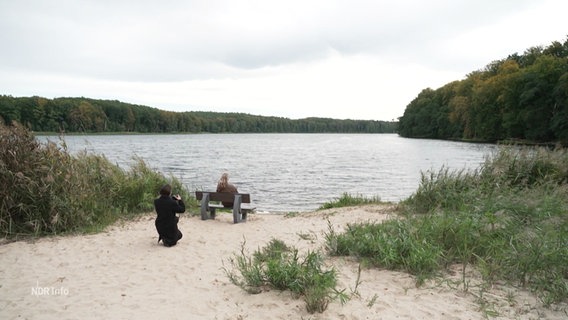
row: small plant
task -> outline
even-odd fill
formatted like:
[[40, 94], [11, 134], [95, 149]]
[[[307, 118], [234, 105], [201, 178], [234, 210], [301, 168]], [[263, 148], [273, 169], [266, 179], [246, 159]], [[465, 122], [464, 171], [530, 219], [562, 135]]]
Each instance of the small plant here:
[[376, 302], [377, 298], [378, 300], [378, 295], [375, 293], [372, 298], [371, 298], [367, 304], [367, 307], [371, 308]]
[[239, 255], [234, 255], [229, 261], [233, 267], [236, 267], [239, 271], [241, 277], [225, 268], [223, 269], [232, 283], [240, 287], [248, 293], [255, 294], [262, 292], [262, 288], [266, 281], [260, 265], [256, 260], [246, 256], [245, 251], [246, 240], [241, 245], [241, 250]]
[[297, 249], [288, 246], [280, 240], [272, 239], [265, 247], [257, 250], [250, 257], [246, 255], [244, 248], [245, 242], [241, 245], [241, 252], [229, 260], [232, 269], [224, 268], [226, 274], [231, 282], [249, 293], [259, 293], [268, 288], [272, 288], [280, 290], [290, 290], [294, 296], [303, 298], [306, 303], [306, 308], [309, 313], [323, 312], [334, 298], [338, 298], [343, 302], [346, 298], [344, 292], [336, 290], [337, 276], [335, 269], [324, 269], [322, 255], [316, 252], [308, 252], [306, 256], [301, 257]]
[[517, 304], [516, 299], [516, 295], [514, 291], [508, 291], [506, 296], [507, 302], [508, 302], [510, 306], [515, 306]]
[[298, 233], [298, 236], [303, 240], [308, 240], [313, 241], [313, 240], [317, 239], [317, 235], [316, 235], [313, 233]]
[[360, 293], [358, 292], [358, 288], [361, 283], [362, 283], [361, 278], [361, 263], [358, 264], [357, 276], [355, 284], [355, 286], [352, 290], [352, 294], [358, 296], [360, 296]]
[[299, 216], [301, 214], [298, 212], [288, 212], [284, 214], [284, 217], [289, 218], [291, 218]]

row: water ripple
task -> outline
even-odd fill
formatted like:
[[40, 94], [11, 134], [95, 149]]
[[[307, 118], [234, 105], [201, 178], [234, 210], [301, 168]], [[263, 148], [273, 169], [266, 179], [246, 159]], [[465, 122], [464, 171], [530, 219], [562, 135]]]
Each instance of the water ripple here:
[[235, 183], [241, 192], [250, 193], [255, 206], [261, 211], [280, 212], [312, 210], [344, 193], [378, 196], [384, 201], [399, 201], [411, 195], [418, 186], [421, 171], [438, 170], [443, 166], [456, 170], [476, 168], [496, 146], [485, 144], [473, 144], [436, 140], [405, 139], [393, 134], [189, 134], [185, 135], [152, 135], [68, 136], [65, 140], [71, 152], [86, 151], [105, 155], [112, 162], [126, 169], [133, 163], [133, 156], [141, 157], [150, 167], [168, 175], [172, 174], [180, 179], [190, 190], [215, 188], [217, 180], [223, 172], [229, 172], [231, 182]]

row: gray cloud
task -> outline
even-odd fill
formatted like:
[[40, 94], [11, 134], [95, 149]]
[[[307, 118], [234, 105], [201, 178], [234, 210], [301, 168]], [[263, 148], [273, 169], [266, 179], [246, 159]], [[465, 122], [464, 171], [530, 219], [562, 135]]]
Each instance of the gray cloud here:
[[286, 1], [180, 0], [157, 1], [149, 0], [0, 0], [0, 86], [3, 94], [61, 96], [85, 96], [117, 99], [185, 111], [188, 105], [196, 105], [203, 109], [231, 111], [257, 110], [259, 114], [290, 116], [321, 116], [348, 117], [354, 114], [371, 119], [391, 119], [400, 116], [404, 107], [423, 88], [443, 85], [491, 62], [528, 47], [562, 39], [553, 36], [565, 36], [568, 24], [562, 13], [568, 10], [565, 0], [461, 0], [398, 0], [290, 0]]
[[0, 55], [2, 67], [32, 70], [36, 72], [54, 72], [109, 79], [149, 81], [169, 81], [212, 78], [238, 75], [238, 69], [252, 69], [303, 62], [325, 58], [332, 50], [346, 55], [363, 53], [381, 55], [424, 61], [439, 56], [435, 46], [444, 39], [455, 36], [481, 22], [488, 23], [507, 13], [527, 5], [531, 1], [432, 1], [428, 2], [408, 1], [295, 1], [274, 3], [267, 1], [246, 2], [224, 1], [168, 1], [164, 2], [142, 1], [61, 1], [53, 2], [25, 1], [3, 1], [0, 7], [1, 42], [5, 48]]

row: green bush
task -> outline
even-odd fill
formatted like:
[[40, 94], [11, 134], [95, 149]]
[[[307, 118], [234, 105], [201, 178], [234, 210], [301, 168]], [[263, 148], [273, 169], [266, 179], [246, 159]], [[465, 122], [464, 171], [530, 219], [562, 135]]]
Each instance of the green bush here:
[[6, 237], [53, 234], [65, 232], [86, 232], [100, 230], [122, 217], [153, 210], [153, 200], [158, 194], [159, 188], [166, 183], [170, 183], [184, 198], [189, 199], [189, 193], [179, 180], [172, 177], [168, 178], [152, 170], [140, 158], [127, 172], [112, 164], [103, 155], [95, 155], [82, 152], [76, 155], [70, 155], [63, 139], [59, 145], [53, 142], [39, 143], [31, 133], [22, 126], [15, 124], [11, 126], [0, 126], [0, 198], [0, 231]]
[[381, 223], [371, 223], [349, 224], [343, 234], [337, 234], [332, 230], [325, 234], [328, 252], [332, 255], [348, 255], [357, 257], [363, 260], [368, 264], [386, 269], [405, 271], [418, 276], [421, 279], [430, 276], [438, 269], [443, 254], [440, 246], [422, 240], [421, 233], [405, 220], [391, 220]]
[[568, 183], [568, 149], [562, 149], [551, 150], [546, 148], [527, 148], [501, 147], [496, 155], [486, 160], [483, 166], [483, 179], [498, 182], [507, 186], [528, 187], [533, 187], [541, 184], [552, 183], [559, 185]]
[[420, 186], [412, 196], [401, 202], [401, 218], [380, 224], [367, 224], [350, 225], [344, 233], [338, 234], [331, 229], [326, 235], [326, 245], [329, 252], [335, 255], [353, 255], [380, 267], [405, 271], [417, 275], [418, 282], [443, 270], [443, 268], [456, 263], [462, 264], [464, 288], [466, 288], [465, 265], [474, 264], [488, 283], [502, 280], [530, 288], [547, 304], [565, 301], [568, 297], [568, 172], [568, 153], [565, 149], [553, 150], [541, 148], [501, 148], [493, 157], [488, 157], [480, 169], [472, 172], [459, 171], [453, 172], [443, 168], [438, 172], [423, 174]]
[[337, 275], [334, 269], [325, 270], [322, 255], [316, 252], [308, 252], [304, 258], [300, 256], [297, 249], [288, 246], [280, 240], [273, 239], [264, 248], [256, 250], [250, 258], [244, 251], [244, 242], [242, 245], [241, 252], [229, 260], [232, 269], [223, 269], [231, 282], [249, 293], [259, 293], [268, 287], [280, 290], [290, 290], [296, 297], [303, 296], [307, 311], [312, 313], [325, 311], [330, 301], [338, 296], [342, 301], [346, 299], [345, 295], [336, 289], [337, 281]]

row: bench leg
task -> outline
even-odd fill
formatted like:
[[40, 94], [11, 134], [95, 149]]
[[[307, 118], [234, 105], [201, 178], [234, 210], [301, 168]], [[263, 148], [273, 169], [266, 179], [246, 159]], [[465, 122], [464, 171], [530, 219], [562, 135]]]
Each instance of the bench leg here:
[[241, 218], [240, 209], [238, 207], [234, 206], [233, 207], [233, 221], [235, 224], [241, 222]]
[[209, 197], [210, 197], [209, 193], [203, 193], [203, 196], [201, 202], [201, 218], [202, 220], [206, 220], [209, 218], [208, 215], [208, 209]]
[[235, 195], [233, 206], [233, 220], [235, 224], [242, 221], [241, 212], [241, 201], [242, 203], [241, 195]]
[[210, 216], [209, 218], [214, 220], [216, 215], [216, 208], [210, 208]]

